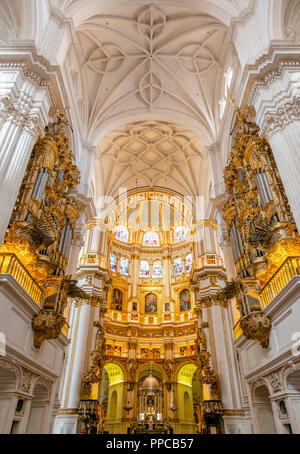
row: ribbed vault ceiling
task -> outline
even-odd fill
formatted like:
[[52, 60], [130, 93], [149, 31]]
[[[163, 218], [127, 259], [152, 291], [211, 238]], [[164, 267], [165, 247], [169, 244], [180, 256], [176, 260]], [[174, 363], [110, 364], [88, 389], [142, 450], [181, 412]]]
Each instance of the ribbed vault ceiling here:
[[[220, 124], [220, 114], [219, 101], [224, 92], [225, 55], [228, 50], [227, 42], [228, 26], [224, 21], [207, 13], [206, 9], [186, 7], [186, 2], [152, 2], [132, 2], [116, 3], [98, 2], [98, 11], [94, 2], [63, 2], [62, 6], [57, 5], [66, 15], [73, 14], [75, 29], [74, 43], [70, 46], [66, 60], [66, 69], [74, 89], [72, 95], [77, 97], [83, 121], [89, 133], [88, 142], [95, 141], [101, 129], [109, 129], [109, 125], [113, 123], [125, 124], [139, 117], [172, 121], [179, 121], [183, 124], [193, 123], [206, 144], [215, 143]], [[223, 0], [223, 9], [218, 10], [214, 4], [213, 12], [223, 11], [228, 22], [228, 10], [236, 14], [240, 12], [234, 0]], [[248, 5], [249, 0], [241, 0], [242, 6]], [[83, 3], [87, 6], [85, 11], [81, 8]]]
[[203, 187], [207, 186], [209, 182], [207, 168], [207, 163], [204, 159], [204, 146], [201, 140], [189, 130], [181, 126], [169, 123], [157, 121], [144, 121], [126, 125], [119, 129], [112, 131], [103, 138], [99, 145], [94, 177], [94, 185], [96, 193], [117, 196], [120, 188], [125, 188], [129, 191], [142, 187], [152, 188], [157, 187], [168, 189], [183, 195], [198, 195], [203, 193]]

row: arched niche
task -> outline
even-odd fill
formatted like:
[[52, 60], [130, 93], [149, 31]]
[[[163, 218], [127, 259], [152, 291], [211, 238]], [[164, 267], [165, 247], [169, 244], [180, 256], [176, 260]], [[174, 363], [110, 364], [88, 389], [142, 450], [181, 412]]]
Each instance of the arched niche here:
[[164, 411], [164, 389], [163, 385], [164, 381], [164, 375], [162, 369], [156, 364], [147, 364], [138, 370], [138, 389], [137, 398], [138, 418], [139, 422], [144, 422], [149, 423], [162, 420], [165, 418]]
[[32, 434], [47, 433], [48, 428], [49, 410], [49, 397], [48, 390], [46, 386], [42, 384], [37, 382], [34, 387], [33, 392], [33, 397], [31, 403], [26, 434]]
[[254, 420], [257, 427], [255, 433], [266, 434], [276, 434], [276, 429], [272, 406], [270, 399], [270, 394], [268, 389], [266, 385], [262, 383], [258, 383], [260, 384], [254, 389], [253, 394], [253, 398]]
[[17, 397], [14, 393], [16, 392], [17, 384], [17, 375], [12, 371], [0, 366], [0, 433], [10, 433], [14, 411], [16, 407]]
[[[123, 410], [124, 386], [124, 373], [122, 369], [118, 364], [114, 363], [107, 363], [104, 367], [104, 372], [102, 382], [106, 379], [106, 388], [100, 386], [100, 392], [102, 389], [103, 395], [102, 401], [107, 402], [106, 416], [106, 420], [104, 426], [104, 430], [109, 433], [122, 433], [122, 427], [121, 423]], [[108, 387], [107, 385], [108, 380]]]
[[179, 369], [177, 379], [177, 402], [179, 422], [180, 426], [179, 427], [180, 433], [196, 433], [199, 425], [199, 420], [196, 421], [194, 416], [195, 414], [200, 415], [200, 405], [203, 400], [203, 389], [199, 379], [199, 374], [196, 365], [190, 363], [184, 365]]

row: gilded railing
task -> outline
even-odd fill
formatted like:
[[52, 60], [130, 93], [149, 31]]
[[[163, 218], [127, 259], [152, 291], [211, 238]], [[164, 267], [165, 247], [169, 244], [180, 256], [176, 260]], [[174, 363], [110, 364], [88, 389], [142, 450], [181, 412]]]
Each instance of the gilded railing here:
[[0, 274], [10, 274], [20, 285], [37, 304], [41, 304], [42, 290], [38, 284], [29, 273], [18, 259], [15, 254], [11, 253], [0, 253]]
[[291, 279], [295, 276], [300, 275], [300, 257], [289, 257], [285, 261], [274, 275], [263, 288], [260, 292], [260, 298], [261, 304], [263, 309], [273, 300]]
[[[262, 310], [269, 305], [271, 301], [275, 298], [294, 276], [300, 275], [300, 257], [288, 257], [278, 270], [261, 290], [260, 293], [260, 301]], [[234, 336], [237, 340], [243, 333], [240, 327], [240, 320], [234, 327]]]
[[193, 267], [192, 271], [196, 269], [200, 269], [208, 267], [219, 267], [224, 268], [224, 263], [223, 259], [218, 257], [214, 255], [206, 255], [206, 257], [202, 257], [197, 259], [193, 264]]
[[108, 263], [105, 259], [100, 257], [95, 254], [88, 254], [88, 256], [81, 257], [79, 261], [79, 266], [98, 266], [104, 268], [108, 268]]

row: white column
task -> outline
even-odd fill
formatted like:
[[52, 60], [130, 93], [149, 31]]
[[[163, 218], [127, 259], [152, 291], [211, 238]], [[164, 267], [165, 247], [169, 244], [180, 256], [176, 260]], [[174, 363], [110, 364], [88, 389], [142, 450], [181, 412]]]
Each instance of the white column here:
[[69, 371], [69, 383], [67, 384], [69, 391], [65, 401], [61, 404], [63, 408], [77, 408], [80, 400], [81, 383], [82, 381], [86, 357], [86, 352], [89, 334], [91, 319], [91, 312], [92, 306], [89, 304], [84, 304], [76, 308], [76, 314], [79, 319], [74, 321], [77, 325], [77, 329], [73, 334], [72, 351], [69, 359], [72, 363], [72, 366]]
[[84, 231], [82, 227], [80, 228], [75, 230], [74, 236], [72, 242], [71, 252], [69, 257], [67, 269], [67, 275], [72, 275], [75, 279], [75, 275], [77, 268], [79, 257], [80, 252], [84, 244], [83, 239], [84, 235]]
[[101, 221], [98, 221], [97, 223], [99, 231], [99, 237], [98, 242], [99, 240], [98, 247], [98, 254], [102, 257], [106, 259], [108, 254], [108, 226]]
[[210, 307], [202, 309], [203, 321], [209, 323], [209, 330], [206, 330], [207, 338], [207, 342], [208, 350], [211, 354], [212, 358], [212, 367], [218, 376], [221, 390], [221, 399], [225, 409], [234, 409], [241, 408], [241, 403], [239, 391], [238, 379], [232, 344], [232, 329], [228, 315], [228, 310], [218, 305], [214, 305]]
[[223, 195], [225, 191], [225, 186], [223, 174], [222, 157], [219, 149], [219, 145], [220, 144], [216, 143], [211, 146], [207, 148], [207, 158], [209, 162], [210, 173], [212, 177], [212, 192], [209, 196], [216, 198]]
[[91, 196], [90, 191], [90, 184], [94, 168], [95, 155], [96, 147], [93, 146], [87, 143], [85, 143], [81, 148], [81, 157], [79, 167], [81, 174], [81, 178], [80, 183], [78, 189], [84, 196], [89, 197]]
[[25, 77], [23, 70], [19, 63], [19, 66], [13, 67], [2, 68], [0, 72], [0, 194], [5, 195], [0, 206], [0, 244], [2, 243], [19, 191], [30, 156], [36, 139], [39, 132], [39, 127], [43, 129], [48, 121], [48, 112], [51, 104], [47, 86], [41, 86], [34, 80]]
[[100, 228], [98, 224], [97, 224], [92, 227], [91, 242], [89, 250], [89, 252], [98, 253], [99, 244], [100, 234]]
[[300, 190], [299, 179], [300, 157], [300, 64], [296, 62], [286, 61], [278, 66], [276, 75], [270, 76], [265, 84], [257, 83], [254, 93], [254, 104], [257, 114], [257, 122], [268, 138], [291, 208], [298, 230], [300, 230]]

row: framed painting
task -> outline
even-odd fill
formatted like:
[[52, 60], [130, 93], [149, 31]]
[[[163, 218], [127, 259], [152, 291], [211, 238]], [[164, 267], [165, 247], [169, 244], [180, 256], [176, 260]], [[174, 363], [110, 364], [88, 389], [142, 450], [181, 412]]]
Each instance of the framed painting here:
[[157, 295], [153, 293], [150, 293], [145, 296], [145, 314], [157, 314]]

